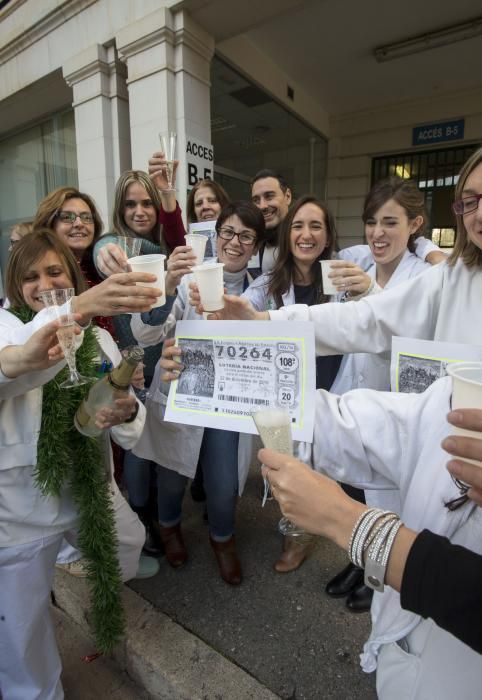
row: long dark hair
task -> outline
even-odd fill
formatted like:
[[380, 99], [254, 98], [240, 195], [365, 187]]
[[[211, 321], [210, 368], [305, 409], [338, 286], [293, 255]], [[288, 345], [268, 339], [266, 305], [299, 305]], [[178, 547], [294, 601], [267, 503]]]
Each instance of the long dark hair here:
[[306, 204], [313, 204], [323, 212], [327, 235], [327, 246], [313, 263], [311, 269], [312, 284], [315, 289], [315, 299], [314, 303], [318, 304], [328, 302], [329, 296], [323, 294], [322, 287], [321, 267], [318, 260], [331, 259], [336, 248], [336, 241], [337, 237], [334, 218], [326, 204], [313, 195], [304, 195], [296, 200], [291, 207], [281, 225], [279, 239], [278, 255], [270, 277], [268, 292], [273, 296], [277, 308], [283, 306], [282, 295], [288, 292], [295, 278], [296, 268], [296, 262], [291, 251], [290, 241], [292, 224], [297, 212]]
[[412, 221], [420, 215], [423, 219], [422, 223], [416, 231], [410, 235], [407, 244], [408, 250], [413, 253], [415, 250], [415, 239], [424, 235], [428, 220], [428, 217], [425, 206], [424, 195], [418, 187], [415, 181], [401, 178], [397, 176], [392, 176], [376, 183], [370, 190], [365, 199], [362, 218], [364, 224], [375, 215], [376, 212], [388, 201], [392, 199], [405, 210], [408, 220]]

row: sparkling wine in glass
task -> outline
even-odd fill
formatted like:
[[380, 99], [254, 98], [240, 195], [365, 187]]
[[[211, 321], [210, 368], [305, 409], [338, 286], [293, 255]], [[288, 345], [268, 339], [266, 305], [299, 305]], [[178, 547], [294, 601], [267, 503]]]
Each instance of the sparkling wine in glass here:
[[[283, 454], [293, 455], [293, 444], [291, 432], [291, 418], [289, 414], [286, 410], [278, 408], [260, 409], [251, 415], [255, 423], [264, 446], [266, 448], [274, 450]], [[297, 526], [286, 517], [282, 517], [279, 522], [278, 527], [279, 531], [285, 536], [298, 537], [306, 535], [305, 531]]]
[[61, 324], [57, 332], [57, 336], [69, 368], [69, 378], [60, 384], [60, 388], [71, 388], [92, 382], [92, 378], [85, 377], [79, 373], [76, 367], [76, 345], [75, 322], [73, 319], [71, 311], [61, 308], [75, 295], [75, 291], [72, 287], [66, 289], [52, 289], [41, 292], [40, 296], [45, 306], [55, 308], [57, 317]]
[[166, 170], [166, 178], [169, 190], [173, 190], [173, 178], [177, 136], [175, 131], [167, 131], [169, 132], [160, 133], [159, 136], [162, 150], [166, 160], [165, 172]]

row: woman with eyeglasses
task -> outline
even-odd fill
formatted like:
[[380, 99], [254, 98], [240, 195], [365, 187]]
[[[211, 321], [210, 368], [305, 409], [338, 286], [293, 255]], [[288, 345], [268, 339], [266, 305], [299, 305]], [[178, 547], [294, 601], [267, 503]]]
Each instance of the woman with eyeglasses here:
[[[141, 457], [153, 460], [158, 463], [158, 502], [161, 536], [169, 564], [175, 568], [181, 567], [188, 557], [181, 529], [182, 503], [188, 478], [193, 477], [199, 460], [204, 474], [210, 542], [223, 580], [234, 586], [241, 582], [242, 574], [234, 538], [236, 502], [244, 487], [251, 457], [251, 436], [235, 432], [167, 423], [163, 419], [169, 385], [160, 379], [160, 369], [158, 364], [147, 403], [147, 420], [145, 429], [134, 452]], [[224, 263], [224, 284], [231, 294], [240, 295], [247, 288], [251, 279], [247, 268], [248, 262], [265, 236], [265, 225], [261, 211], [249, 202], [234, 202], [223, 208], [216, 222], [218, 262]], [[179, 275], [188, 272], [193, 261], [190, 249], [182, 248], [169, 259], [166, 286], [167, 301], [165, 306], [140, 315], [134, 313], [131, 323], [134, 335], [143, 346], [155, 343], [174, 335], [177, 320], [200, 320], [188, 299], [191, 275], [185, 274], [176, 290]]]
[[[81, 192], [75, 188], [66, 186], [58, 188], [49, 193], [39, 204], [33, 223], [32, 228], [48, 228], [54, 231], [73, 253], [80, 267], [87, 285], [91, 287], [101, 282], [103, 278], [97, 273], [93, 260], [93, 249], [103, 230], [103, 223], [94, 201], [88, 194]], [[100, 316], [95, 319], [96, 324], [114, 335], [114, 328], [111, 317]]]
[[[71, 187], [60, 187], [50, 193], [40, 202], [33, 224], [33, 229], [44, 227], [52, 229], [74, 254], [88, 287], [92, 287], [102, 282], [104, 278], [97, 272], [93, 258], [94, 246], [101, 236], [103, 228], [103, 222], [93, 200], [89, 195]], [[78, 551], [64, 542], [59, 555], [58, 565], [74, 576], [85, 577], [86, 569]], [[122, 330], [122, 321], [108, 316], [98, 316], [93, 320], [96, 325], [107, 330], [118, 342], [119, 338], [119, 330]], [[142, 557], [139, 572], [141, 576], [156, 575], [158, 568], [157, 564]], [[123, 452], [115, 445], [113, 447], [116, 466], [116, 475], [122, 468]], [[118, 319], [129, 319], [128, 315], [122, 314]], [[132, 344], [133, 340], [129, 333], [130, 343], [125, 344]]]
[[[482, 148], [478, 148], [461, 168], [455, 191], [454, 211], [457, 223], [457, 237], [453, 252], [447, 261], [391, 290], [352, 303], [311, 306], [290, 306], [267, 312], [257, 312], [247, 300], [225, 297], [225, 308], [216, 317], [242, 320], [312, 320], [315, 325], [316, 352], [321, 356], [339, 352], [390, 353], [393, 335], [430, 340], [460, 343], [482, 346], [481, 304], [482, 292]], [[323, 437], [311, 461], [342, 481], [364, 488], [387, 488], [391, 483], [402, 492], [402, 497], [411, 494], [417, 507], [401, 513], [406, 525], [415, 529], [430, 528], [481, 554], [481, 539], [474, 514], [467, 502], [463, 488], [457, 493], [459, 486], [443, 482], [443, 467], [428, 450], [424, 467], [429, 475], [417, 490], [412, 489], [410, 477], [394, 472], [376, 486], [371, 479], [357, 473], [356, 459], [338, 456], [333, 461], [323, 453], [327, 448], [321, 444], [328, 432]], [[420, 618], [412, 617], [407, 625], [401, 624], [402, 618], [398, 598], [385, 594], [373, 598], [372, 610], [373, 629], [363, 657], [363, 668], [374, 671], [380, 651], [385, 646], [407, 666], [407, 672], [416, 676], [420, 661], [409, 633], [421, 624]], [[411, 404], [420, 406], [429, 390], [420, 395], [379, 394], [385, 422], [391, 417], [392, 406], [405, 404], [405, 418], [410, 419]], [[383, 449], [387, 455], [398, 449], [401, 456], [414, 445], [412, 431], [408, 430], [401, 442], [392, 444], [381, 419], [379, 433], [374, 432], [373, 447]], [[322, 426], [325, 407], [339, 401], [342, 407], [347, 399], [359, 395], [356, 390], [339, 398], [319, 391], [317, 395], [318, 423]], [[445, 666], [438, 660], [434, 673], [444, 672], [454, 678], [464, 678], [464, 671], [456, 652]], [[428, 421], [425, 428], [415, 421], [412, 426], [418, 439], [430, 446], [435, 438]], [[362, 406], [359, 418], [366, 425], [373, 420], [371, 415]], [[428, 692], [426, 696], [442, 698], [456, 696], [448, 691], [440, 695]], [[480, 681], [474, 692], [474, 698], [480, 694]], [[448, 409], [450, 398], [448, 391], [444, 398]], [[355, 436], [356, 428], [353, 424], [349, 434]], [[396, 688], [397, 680], [394, 673], [392, 688]], [[386, 694], [391, 699], [399, 696]]]

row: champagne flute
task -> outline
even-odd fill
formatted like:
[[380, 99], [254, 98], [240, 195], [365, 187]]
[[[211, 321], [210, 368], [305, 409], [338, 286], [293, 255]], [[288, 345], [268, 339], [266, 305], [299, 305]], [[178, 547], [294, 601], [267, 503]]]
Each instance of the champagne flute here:
[[163, 150], [166, 161], [166, 177], [169, 191], [173, 191], [173, 181], [174, 165], [177, 137], [176, 132], [168, 131], [169, 132], [160, 133], [159, 136], [162, 150]]
[[76, 294], [74, 288], [67, 288], [65, 289], [53, 289], [44, 291], [39, 294], [45, 307], [53, 307], [56, 311], [57, 319], [60, 321], [61, 325], [57, 332], [58, 339], [68, 365], [70, 374], [69, 378], [60, 384], [60, 388], [71, 388], [92, 382], [92, 378], [86, 377], [80, 374], [77, 369], [75, 357], [76, 351], [76, 345], [75, 322], [72, 315], [72, 311], [61, 308]]
[[[293, 455], [293, 444], [291, 432], [291, 419], [289, 414], [286, 410], [278, 408], [269, 408], [259, 410], [251, 415], [255, 423], [262, 441], [265, 448], [272, 449], [283, 454]], [[283, 516], [280, 520], [278, 526], [279, 531], [285, 536], [298, 537], [306, 535], [305, 531], [292, 522], [287, 518]]]

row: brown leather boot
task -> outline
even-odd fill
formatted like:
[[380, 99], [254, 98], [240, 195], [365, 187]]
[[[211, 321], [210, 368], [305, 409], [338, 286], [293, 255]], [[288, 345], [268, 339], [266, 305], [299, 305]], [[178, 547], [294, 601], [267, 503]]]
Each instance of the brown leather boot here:
[[166, 557], [169, 564], [174, 568], [178, 568], [184, 565], [187, 559], [187, 551], [182, 536], [180, 523], [172, 527], [166, 527], [160, 526], [160, 536], [163, 543]]
[[227, 542], [217, 542], [210, 537], [211, 546], [215, 554], [219, 568], [221, 576], [226, 583], [233, 585], [239, 585], [242, 580], [242, 574], [240, 562], [237, 555], [235, 544], [234, 535]]
[[312, 546], [312, 541], [305, 536], [304, 535], [300, 542], [296, 537], [284, 537], [283, 547], [283, 551], [280, 557], [274, 565], [274, 569], [280, 573], [285, 573], [293, 571], [299, 568], [309, 554]]

